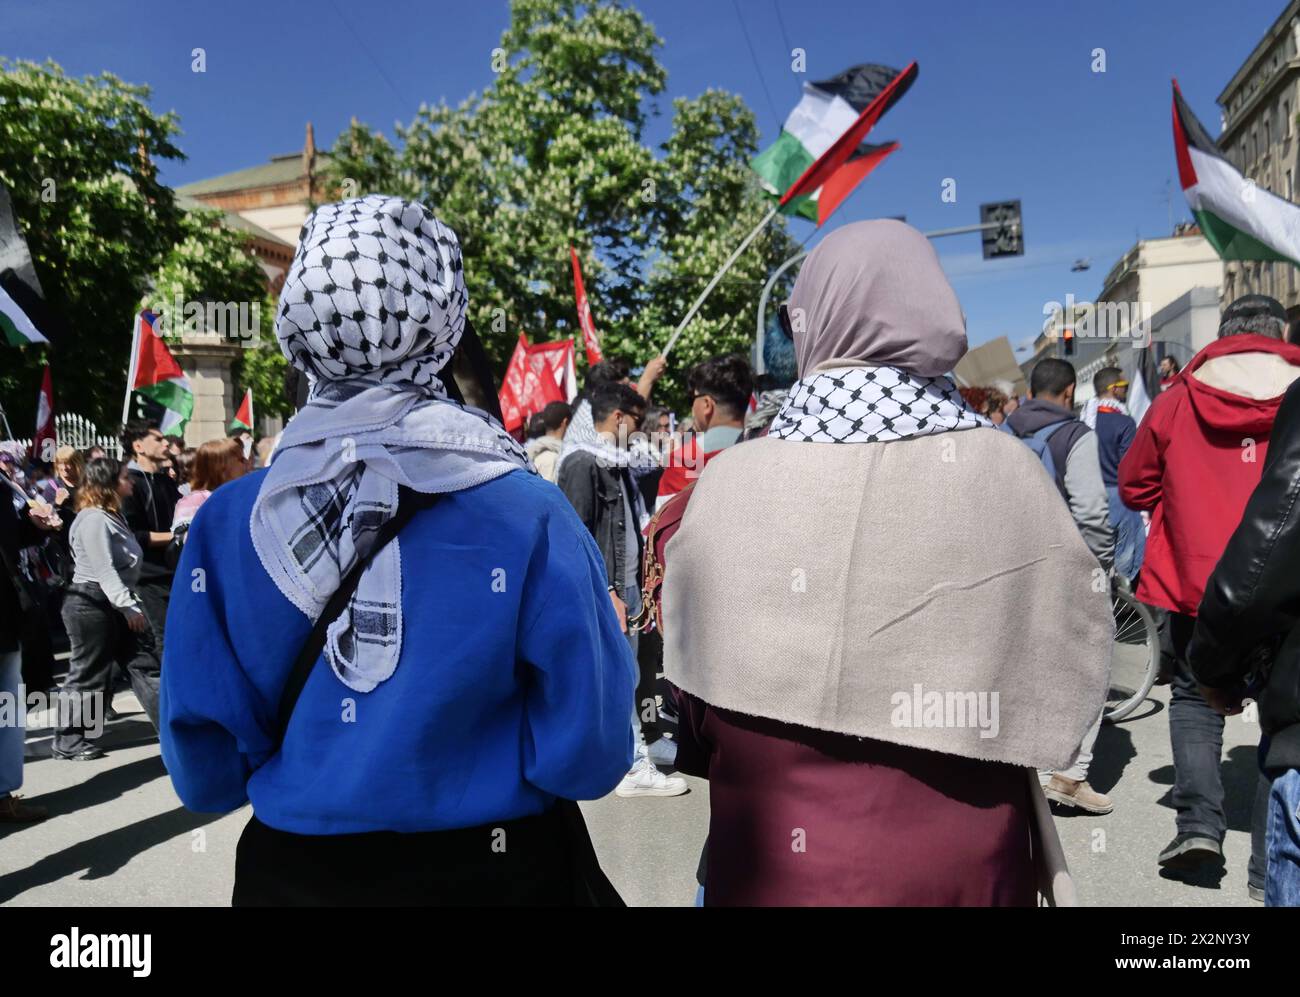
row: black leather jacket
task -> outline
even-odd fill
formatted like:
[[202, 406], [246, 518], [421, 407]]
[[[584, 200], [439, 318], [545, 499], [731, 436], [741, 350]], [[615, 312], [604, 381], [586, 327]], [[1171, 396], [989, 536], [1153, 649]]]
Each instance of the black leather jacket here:
[[1278, 411], [1260, 481], [1247, 504], [1244, 514], [1207, 584], [1188, 652], [1189, 665], [1200, 684], [1213, 688], [1239, 689], [1248, 678], [1264, 681], [1258, 699], [1261, 730], [1271, 738], [1264, 764], [1269, 771], [1300, 768], [1300, 493], [1300, 383], [1290, 386]]

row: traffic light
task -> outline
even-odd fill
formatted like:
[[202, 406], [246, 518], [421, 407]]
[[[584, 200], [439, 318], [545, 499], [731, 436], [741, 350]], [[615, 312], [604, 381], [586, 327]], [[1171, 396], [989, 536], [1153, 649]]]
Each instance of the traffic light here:
[[1062, 332], [1063, 354], [1064, 357], [1074, 357], [1074, 329], [1066, 327]]

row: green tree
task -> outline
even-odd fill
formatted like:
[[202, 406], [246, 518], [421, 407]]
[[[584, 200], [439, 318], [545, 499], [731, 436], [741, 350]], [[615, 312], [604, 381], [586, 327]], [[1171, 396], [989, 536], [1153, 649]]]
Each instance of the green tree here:
[[[534, 341], [577, 335], [569, 246], [578, 250], [604, 352], [639, 364], [655, 354], [714, 271], [767, 208], [747, 165], [758, 140], [753, 116], [738, 97], [717, 91], [674, 103], [674, 133], [658, 151], [645, 145], [642, 132], [667, 79], [654, 54], [662, 42], [638, 10], [613, 0], [515, 0], [493, 64], [498, 78], [481, 94], [472, 94], [458, 105], [421, 106], [410, 125], [396, 127], [397, 145], [355, 121], [332, 149], [330, 189], [401, 194], [424, 202], [455, 230], [463, 245], [473, 320], [498, 366], [503, 368], [521, 329]], [[680, 404], [685, 370], [693, 361], [731, 350], [747, 350], [752, 338], [756, 300], [765, 276], [795, 250], [780, 218], [747, 252], [675, 348], [663, 396]]]
[[66, 327], [66, 336], [52, 349], [6, 350], [0, 370], [0, 390], [18, 434], [33, 424], [40, 366], [48, 359], [54, 372], [56, 399], [62, 410], [76, 410], [108, 429], [119, 419], [134, 309], [163, 254], [179, 235], [182, 215], [169, 189], [157, 181], [155, 162], [184, 158], [172, 140], [179, 129], [174, 114], [156, 114], [149, 108], [147, 87], [130, 85], [108, 73], [74, 80], [55, 64], [0, 61], [0, 182], [9, 191], [19, 226], [28, 243], [47, 303]]
[[155, 114], [148, 105], [149, 88], [128, 84], [108, 73], [76, 80], [52, 63], [0, 62], [0, 182], [9, 191], [50, 310], [61, 319], [66, 334], [50, 349], [6, 350], [0, 369], [0, 391], [17, 434], [33, 426], [40, 366], [48, 360], [53, 368], [57, 407], [87, 416], [109, 431], [119, 422], [134, 314], [143, 303], [170, 314], [177, 295], [184, 301], [257, 302], [262, 332], [256, 345], [245, 352], [239, 371], [254, 386], [260, 412], [283, 412], [282, 360], [271, 332], [275, 305], [266, 298], [266, 278], [250, 253], [245, 235], [221, 225], [221, 211], [183, 211], [170, 189], [157, 181], [157, 161], [184, 159], [173, 140], [179, 129], [175, 114]]

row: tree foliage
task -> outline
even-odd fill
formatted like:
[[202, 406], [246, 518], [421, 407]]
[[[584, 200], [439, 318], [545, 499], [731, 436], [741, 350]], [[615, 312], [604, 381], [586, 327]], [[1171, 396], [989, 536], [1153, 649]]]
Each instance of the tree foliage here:
[[148, 105], [149, 88], [128, 84], [109, 73], [78, 79], [68, 77], [56, 64], [0, 61], [0, 180], [11, 196], [18, 225], [29, 246], [46, 301], [64, 325], [66, 334], [51, 350], [4, 348], [0, 385], [16, 433], [33, 424], [40, 367], [48, 360], [54, 372], [56, 400], [107, 427], [116, 424], [124, 385], [134, 310], [164, 254], [179, 236], [182, 216], [170, 189], [157, 181], [156, 162], [184, 158], [172, 141], [178, 130], [175, 115], [154, 113]]
[[[457, 105], [421, 105], [411, 123], [396, 127], [397, 144], [355, 120], [331, 150], [329, 190], [358, 195], [380, 191], [421, 200], [457, 231], [465, 257], [473, 320], [495, 362], [503, 368], [521, 329], [535, 342], [577, 334], [569, 246], [577, 248], [605, 352], [639, 364], [657, 353], [708, 279], [768, 208], [746, 164], [757, 148], [754, 117], [738, 97], [716, 90], [674, 102], [672, 136], [656, 150], [644, 143], [644, 129], [667, 78], [655, 55], [662, 42], [640, 12], [614, 0], [515, 0], [494, 61], [495, 81]], [[685, 372], [694, 361], [732, 350], [749, 350], [762, 281], [795, 248], [780, 218], [747, 251], [676, 346], [663, 394], [680, 403]]]

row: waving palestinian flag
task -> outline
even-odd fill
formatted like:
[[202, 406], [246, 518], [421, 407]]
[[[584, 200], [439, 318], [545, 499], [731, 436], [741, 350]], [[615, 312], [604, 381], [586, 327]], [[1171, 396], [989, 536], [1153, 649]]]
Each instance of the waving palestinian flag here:
[[[156, 413], [160, 423], [160, 430], [164, 435], [181, 436], [192, 414], [194, 398], [190, 382], [162, 339], [153, 328], [158, 316], [147, 308], [137, 316], [128, 381], [128, 410], [132, 393], [145, 399], [144, 406], [151, 415]], [[128, 417], [124, 411], [124, 423]]]
[[12, 346], [49, 343], [48, 334], [55, 323], [44, 302], [41, 288], [25, 238], [19, 228], [8, 191], [0, 184], [0, 340]]
[[782, 210], [823, 224], [840, 203], [883, 159], [899, 147], [895, 142], [872, 146], [861, 141], [878, 119], [904, 95], [917, 76], [917, 66], [914, 62], [902, 71], [873, 63], [855, 66], [828, 80], [804, 84], [804, 96], [786, 119], [779, 138], [750, 163], [768, 192], [782, 199]]
[[1175, 80], [1173, 86], [1173, 132], [1180, 181], [1190, 208], [1207, 240], [1223, 260], [1285, 261], [1300, 264], [1300, 206], [1257, 186], [1233, 167], [1187, 105]]

